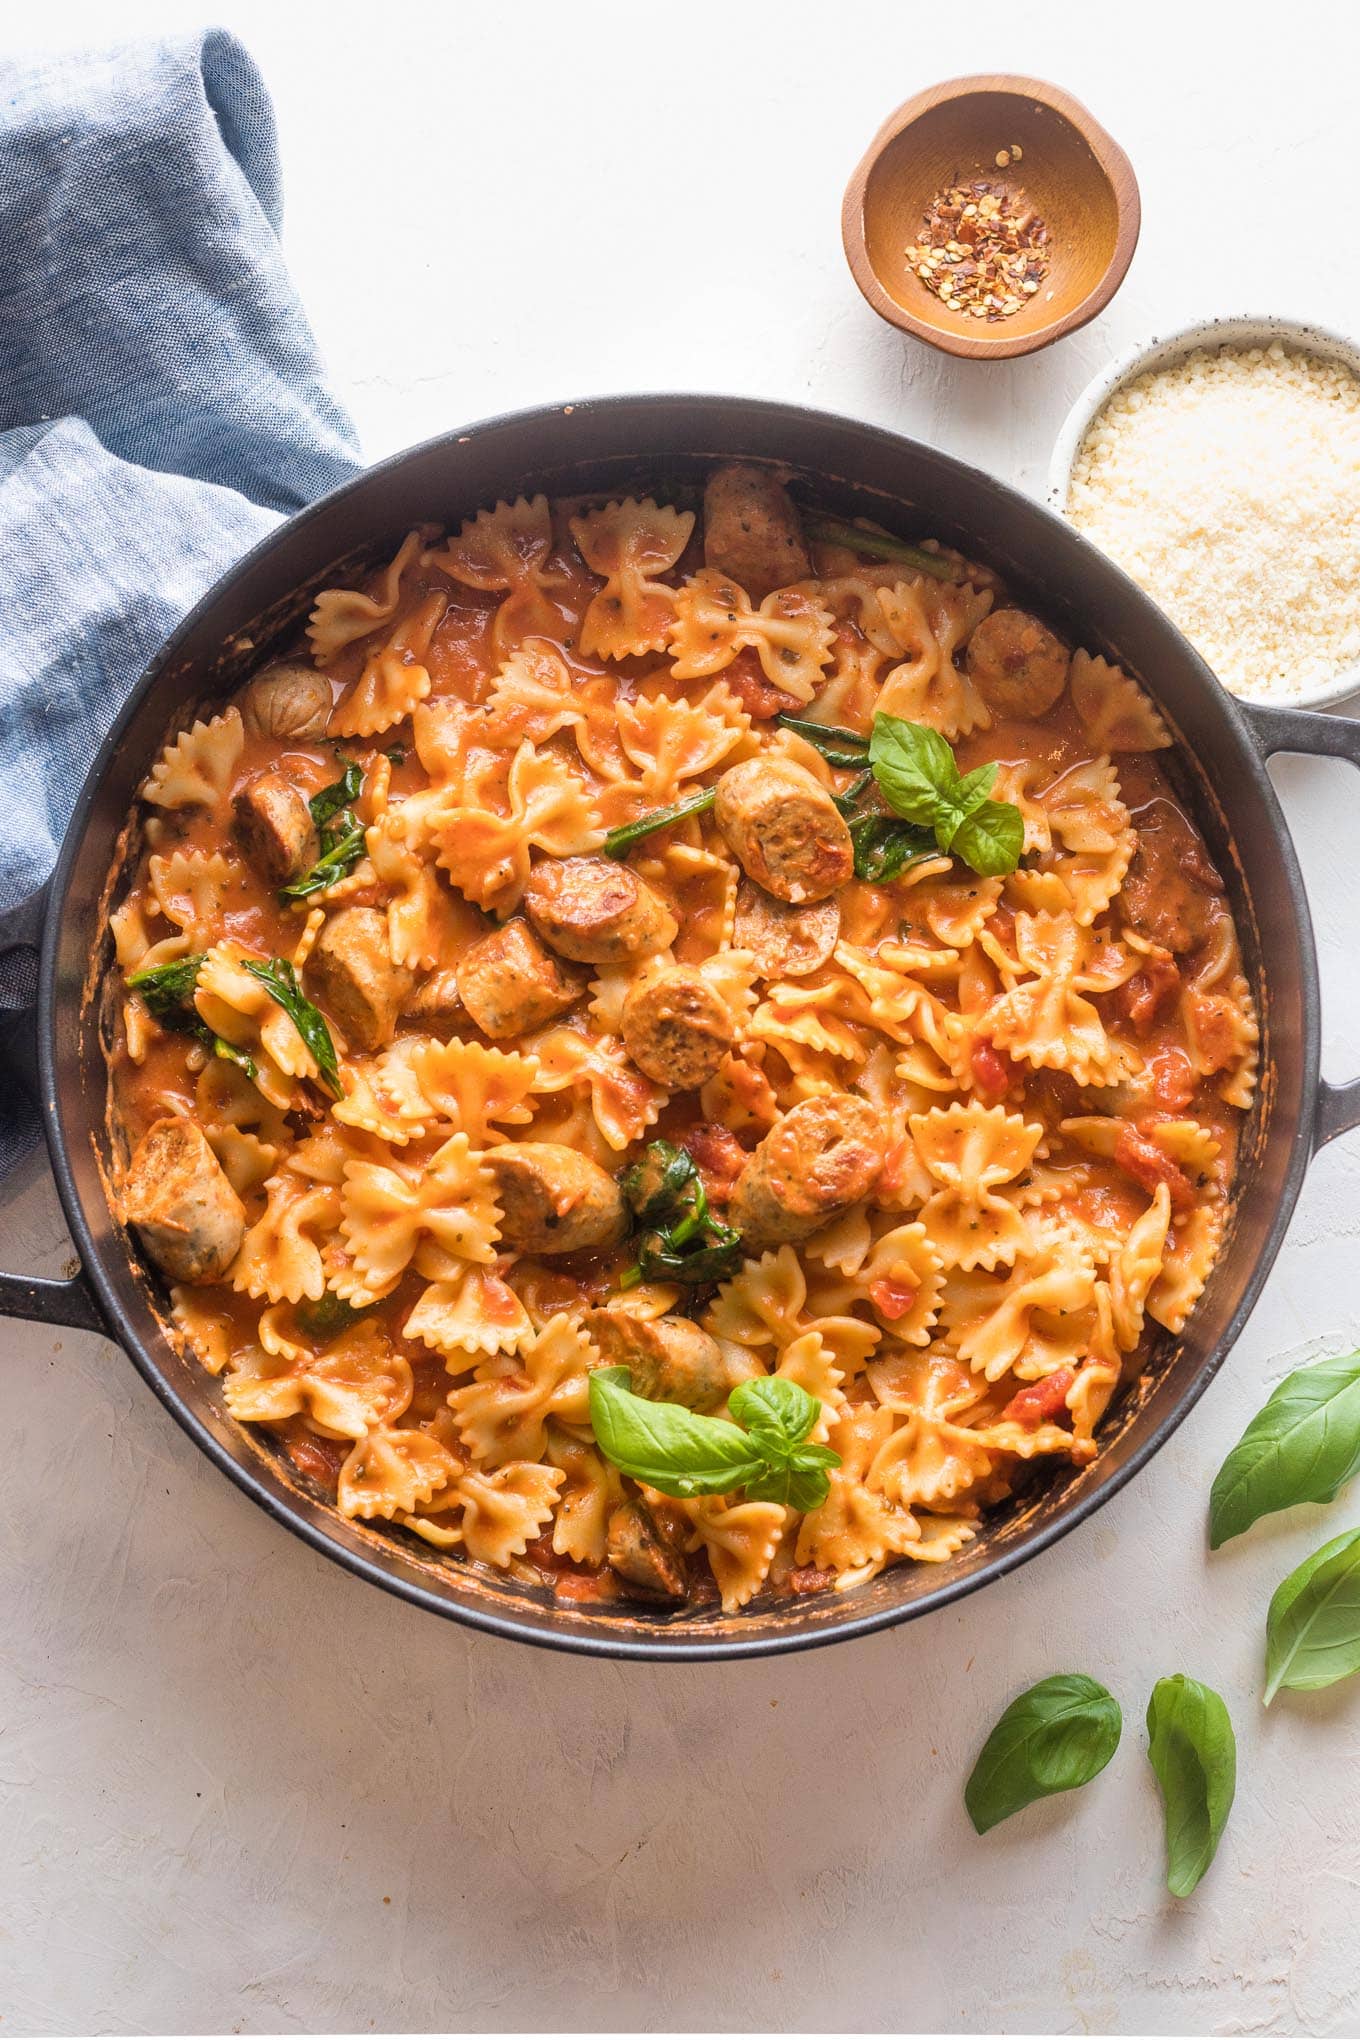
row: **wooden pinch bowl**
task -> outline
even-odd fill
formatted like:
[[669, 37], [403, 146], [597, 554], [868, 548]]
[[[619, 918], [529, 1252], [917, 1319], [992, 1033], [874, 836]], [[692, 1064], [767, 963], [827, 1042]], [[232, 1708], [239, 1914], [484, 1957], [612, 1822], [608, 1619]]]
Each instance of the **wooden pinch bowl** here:
[[[955, 356], [999, 360], [1033, 352], [1087, 323], [1106, 306], [1124, 278], [1137, 243], [1141, 214], [1137, 183], [1128, 156], [1080, 103], [1056, 86], [1017, 75], [989, 74], [946, 81], [910, 98], [884, 122], [850, 180], [841, 210], [844, 247], [855, 281], [873, 310], [899, 329]], [[906, 250], [918, 237], [927, 208], [939, 190], [980, 177], [1022, 189], [1048, 226], [1048, 270], [1037, 293], [1009, 318], [991, 322], [947, 309], [925, 286], [908, 262]], [[1021, 160], [999, 169], [995, 156], [1019, 143]]]

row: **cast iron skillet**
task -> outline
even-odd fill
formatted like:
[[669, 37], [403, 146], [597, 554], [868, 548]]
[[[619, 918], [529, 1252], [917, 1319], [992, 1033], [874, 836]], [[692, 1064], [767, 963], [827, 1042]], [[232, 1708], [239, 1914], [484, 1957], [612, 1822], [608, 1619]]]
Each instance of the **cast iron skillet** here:
[[[1340, 756], [1360, 766], [1360, 724], [1311, 712], [1247, 709], [1230, 698], [1159, 610], [1101, 555], [1042, 507], [940, 452], [852, 421], [793, 407], [732, 398], [643, 396], [540, 409], [489, 421], [398, 455], [293, 519], [243, 560], [191, 614], [139, 682], [96, 759], [76, 806], [50, 890], [42, 939], [38, 1050], [40, 1095], [55, 1178], [84, 1272], [67, 1282], [0, 1276], [0, 1312], [109, 1333], [122, 1344], [149, 1385], [203, 1451], [272, 1516], [362, 1577], [423, 1607], [501, 1636], [594, 1654], [663, 1659], [757, 1656], [859, 1635], [939, 1607], [1008, 1572], [1084, 1520], [1149, 1460], [1209, 1384], [1254, 1305], [1285, 1233], [1312, 1150], [1360, 1120], [1360, 1082], [1337, 1088], [1319, 1081], [1319, 976], [1297, 860], [1263, 761], [1280, 750]], [[393, 551], [410, 526], [426, 519], [449, 524], [516, 492], [652, 491], [697, 483], [713, 462], [738, 456], [789, 465], [799, 487], [829, 513], [871, 515], [906, 537], [934, 534], [993, 564], [1015, 594], [1080, 643], [1136, 672], [1179, 733], [1182, 747], [1167, 755], [1228, 884], [1263, 1022], [1262, 1086], [1243, 1144], [1232, 1227], [1216, 1270], [1181, 1340], [1167, 1340], [1139, 1383], [1111, 1408], [1097, 1461], [1041, 1484], [1002, 1513], [976, 1542], [944, 1566], [899, 1566], [848, 1595], [819, 1595], [725, 1618], [709, 1611], [657, 1617], [633, 1608], [574, 1609], [542, 1590], [435, 1558], [413, 1540], [339, 1518], [271, 1453], [225, 1418], [218, 1384], [178, 1352], [162, 1326], [160, 1283], [111, 1215], [101, 1174], [109, 1159], [98, 989], [113, 967], [106, 924], [128, 811], [158, 746], [189, 707], [228, 693], [296, 624], [318, 586]]]

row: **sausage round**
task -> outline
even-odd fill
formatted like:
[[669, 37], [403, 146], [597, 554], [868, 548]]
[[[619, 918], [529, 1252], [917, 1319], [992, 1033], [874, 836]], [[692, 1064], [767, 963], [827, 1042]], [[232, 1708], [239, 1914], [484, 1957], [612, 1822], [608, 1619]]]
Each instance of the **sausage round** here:
[[516, 917], [470, 945], [457, 965], [456, 982], [463, 1006], [477, 1027], [491, 1039], [508, 1038], [538, 1028], [574, 1004], [581, 995], [583, 983], [546, 949], [524, 920]]
[[166, 1274], [178, 1281], [191, 1284], [215, 1282], [224, 1275], [240, 1248], [245, 1226], [245, 1209], [199, 1127], [187, 1118], [168, 1115], [153, 1122], [134, 1151], [123, 1189], [124, 1218], [136, 1227], [149, 1254]]
[[1032, 717], [1042, 715], [1057, 702], [1067, 683], [1070, 654], [1058, 638], [1038, 619], [1019, 609], [1005, 608], [991, 611], [975, 628], [966, 646], [966, 669], [990, 710], [999, 717]]
[[622, 1008], [621, 1035], [629, 1056], [644, 1074], [670, 1091], [694, 1090], [714, 1074], [735, 1041], [737, 1031], [728, 1005], [698, 969], [679, 964], [658, 972], [630, 991]]
[[280, 887], [309, 869], [320, 856], [319, 836], [306, 798], [285, 771], [276, 768], [260, 772], [245, 783], [233, 798], [234, 831], [246, 854], [269, 883]]
[[320, 989], [324, 1002], [351, 1045], [372, 1050], [392, 1040], [397, 1018], [414, 985], [413, 972], [392, 960], [386, 914], [374, 908], [348, 907], [328, 916], [305, 967]]
[[833, 899], [801, 906], [775, 899], [761, 887], [744, 879], [738, 888], [732, 947], [750, 952], [759, 975], [767, 980], [800, 978], [814, 971], [830, 957], [840, 934], [840, 905]]
[[854, 856], [850, 833], [831, 796], [807, 769], [789, 760], [759, 758], [731, 767], [717, 783], [714, 821], [748, 877], [780, 900], [793, 903], [818, 902], [830, 896], [853, 876]]
[[667, 1536], [641, 1498], [630, 1498], [619, 1505], [608, 1518], [606, 1552], [607, 1563], [625, 1583], [647, 1598], [668, 1601], [682, 1601], [687, 1597], [688, 1585], [686, 1560], [680, 1546]]
[[562, 1144], [544, 1142], [514, 1142], [487, 1151], [482, 1159], [493, 1177], [497, 1201], [501, 1209], [500, 1236], [506, 1247], [541, 1256], [614, 1246], [624, 1237], [628, 1222], [623, 1196], [615, 1180], [593, 1160]]
[[757, 1250], [810, 1236], [837, 1214], [868, 1195], [882, 1167], [882, 1134], [878, 1116], [866, 1101], [848, 1096], [812, 1098], [790, 1110], [756, 1147], [735, 1186], [727, 1215], [748, 1248]]
[[812, 570], [797, 511], [785, 487], [766, 470], [737, 462], [715, 469], [707, 481], [704, 498], [704, 553], [706, 565], [732, 577], [756, 603], [775, 590], [807, 578]]
[[239, 702], [247, 735], [297, 739], [316, 737], [325, 734], [334, 698], [328, 679], [302, 660], [282, 660], [273, 662], [256, 674], [243, 690]]
[[629, 1368], [633, 1391], [649, 1400], [679, 1403], [696, 1410], [723, 1402], [735, 1383], [721, 1347], [713, 1337], [688, 1318], [668, 1316], [646, 1319], [621, 1309], [605, 1307], [586, 1311], [582, 1324], [606, 1365]]
[[679, 930], [677, 921], [661, 897], [625, 865], [603, 858], [581, 857], [541, 861], [532, 870], [524, 896], [524, 911], [543, 940], [560, 955], [579, 962], [609, 965], [623, 963], [668, 947]]

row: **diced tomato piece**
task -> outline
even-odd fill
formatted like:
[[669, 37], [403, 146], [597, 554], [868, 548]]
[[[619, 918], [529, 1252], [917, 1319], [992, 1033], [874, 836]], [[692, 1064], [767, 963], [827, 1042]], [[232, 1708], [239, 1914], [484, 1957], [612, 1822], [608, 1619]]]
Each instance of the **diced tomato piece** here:
[[909, 1138], [889, 1148], [880, 1171], [876, 1195], [877, 1201], [881, 1203], [902, 1190], [907, 1168], [914, 1154], [914, 1144]]
[[754, 720], [769, 720], [780, 714], [799, 714], [801, 705], [796, 698], [773, 686], [766, 678], [755, 650], [747, 646], [723, 671], [722, 678]]
[[868, 1291], [869, 1299], [881, 1316], [894, 1322], [908, 1313], [916, 1302], [920, 1290], [886, 1278], [870, 1283]]
[[1148, 1057], [1148, 1065], [1153, 1075], [1152, 1094], [1158, 1105], [1171, 1112], [1179, 1112], [1185, 1109], [1194, 1098], [1198, 1077], [1187, 1053], [1178, 1047], [1168, 1044], [1154, 1050]]
[[1188, 1176], [1147, 1134], [1126, 1123], [1121, 1129], [1113, 1152], [1116, 1165], [1148, 1190], [1155, 1191], [1159, 1184], [1166, 1183], [1173, 1208], [1182, 1211], [1192, 1209], [1196, 1202], [1195, 1188]]
[[1180, 988], [1180, 976], [1173, 958], [1165, 951], [1149, 955], [1139, 971], [1115, 992], [1114, 1003], [1124, 1013], [1140, 1036], [1148, 1031]]
[[990, 1043], [980, 1041], [974, 1047], [970, 1060], [975, 1087], [984, 1098], [999, 1099], [1005, 1096], [1010, 1089], [1013, 1071], [1010, 1061]]
[[1010, 1420], [1034, 1429], [1044, 1423], [1055, 1421], [1065, 1406], [1066, 1398], [1076, 1378], [1075, 1369], [1064, 1365], [1039, 1381], [1026, 1385], [1014, 1395], [1001, 1412], [1002, 1420]]
[[834, 1570], [809, 1565], [795, 1569], [789, 1574], [787, 1583], [790, 1593], [802, 1595], [824, 1591], [833, 1585], [836, 1577]]
[[699, 1122], [684, 1135], [683, 1144], [696, 1164], [708, 1199], [714, 1205], [724, 1206], [729, 1202], [736, 1183], [748, 1159], [747, 1153], [731, 1130], [713, 1122]]
[[285, 1448], [297, 1471], [321, 1485], [333, 1490], [337, 1485], [340, 1468], [351, 1448], [348, 1442], [322, 1440], [300, 1429], [286, 1440]]

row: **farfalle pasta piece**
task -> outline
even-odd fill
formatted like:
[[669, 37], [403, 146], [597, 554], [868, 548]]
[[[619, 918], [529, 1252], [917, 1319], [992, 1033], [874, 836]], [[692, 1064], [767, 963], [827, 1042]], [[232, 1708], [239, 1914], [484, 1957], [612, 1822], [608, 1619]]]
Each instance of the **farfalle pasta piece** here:
[[233, 1341], [230, 1327], [204, 1290], [175, 1284], [170, 1291], [172, 1317], [195, 1359], [213, 1376], [220, 1375], [232, 1359]]
[[563, 617], [548, 591], [558, 584], [558, 577], [549, 567], [552, 538], [551, 511], [546, 497], [537, 495], [531, 499], [519, 498], [512, 503], [498, 502], [492, 510], [479, 512], [440, 548], [424, 554], [424, 563], [438, 568], [466, 586], [488, 592], [505, 594], [493, 622], [492, 640], [497, 656], [503, 659], [529, 635], [557, 637], [562, 631]]
[[521, 1344], [514, 1355], [495, 1355], [479, 1365], [473, 1382], [450, 1391], [448, 1399], [460, 1438], [477, 1464], [495, 1468], [516, 1459], [541, 1459], [546, 1443], [546, 1426], [551, 1418], [567, 1425], [584, 1425], [588, 1418], [587, 1373], [595, 1355], [586, 1335], [562, 1313]]
[[1102, 658], [1078, 649], [1071, 658], [1068, 682], [1070, 697], [1093, 749], [1104, 753], [1149, 751], [1169, 746], [1173, 741], [1167, 726], [1141, 687], [1120, 669]]
[[462, 1473], [455, 1487], [439, 1497], [441, 1509], [447, 1497], [450, 1506], [461, 1505], [462, 1515], [456, 1523], [411, 1516], [402, 1519], [406, 1527], [441, 1548], [461, 1547], [469, 1558], [503, 1570], [526, 1550], [551, 1517], [564, 1476], [558, 1468], [536, 1464], [514, 1463], [491, 1472], [469, 1469]]
[[1250, 1109], [1258, 1077], [1260, 1026], [1245, 977], [1238, 972], [1210, 987], [1200, 983], [1187, 987], [1179, 1004], [1191, 1062], [1198, 1075], [1218, 1079], [1215, 1088], [1222, 1101], [1242, 1111]]
[[718, 1587], [724, 1614], [736, 1614], [752, 1600], [767, 1579], [786, 1523], [787, 1511], [779, 1504], [755, 1501], [732, 1502], [717, 1495], [677, 1504], [692, 1526], [691, 1549], [706, 1551]]
[[1013, 1261], [1032, 1247], [1031, 1231], [1022, 1213], [1001, 1188], [1027, 1173], [1043, 1135], [1043, 1127], [1001, 1109], [970, 1102], [913, 1116], [908, 1124], [917, 1155], [934, 1186], [919, 1215], [937, 1255], [946, 1265], [990, 1269]]
[[677, 616], [669, 636], [674, 678], [685, 681], [707, 678], [724, 670], [746, 646], [754, 649], [769, 684], [802, 705], [811, 700], [823, 669], [831, 660], [835, 620], [812, 596], [796, 588], [773, 591], [756, 610], [743, 590], [722, 573], [706, 567], [693, 576], [676, 595]]
[[369, 653], [359, 674], [348, 684], [333, 707], [327, 726], [330, 737], [369, 737], [388, 730], [409, 717], [430, 693], [432, 683], [427, 663], [433, 637], [448, 607], [448, 596], [436, 591], [424, 595], [412, 610], [394, 625], [386, 639]]
[[455, 1039], [445, 1042], [421, 1039], [409, 1050], [406, 1061], [433, 1120], [467, 1136], [473, 1147], [480, 1149], [512, 1137], [503, 1129], [527, 1125], [534, 1113], [528, 1102], [540, 1070], [537, 1056]]
[[619, 741], [616, 716], [617, 699], [614, 681], [606, 675], [573, 673], [559, 649], [547, 640], [530, 636], [510, 654], [493, 680], [487, 700], [487, 723], [499, 742], [516, 743], [526, 738], [538, 746], [564, 731], [571, 731], [578, 753], [591, 770], [608, 781], [624, 778], [627, 764]]
[[495, 1352], [512, 1352], [532, 1334], [533, 1326], [529, 1313], [512, 1287], [498, 1274], [484, 1266], [470, 1266], [450, 1278], [428, 1284], [402, 1326], [403, 1334], [442, 1354], [453, 1372], [468, 1372], [479, 1356]]
[[222, 812], [244, 748], [244, 728], [239, 710], [234, 705], [209, 720], [199, 720], [165, 746], [142, 788], [142, 799], [165, 810], [178, 810], [200, 807]]
[[826, 1501], [800, 1521], [795, 1548], [796, 1561], [839, 1572], [882, 1563], [890, 1554], [900, 1554], [920, 1536], [915, 1516], [866, 1484], [869, 1470], [879, 1450], [891, 1435], [895, 1421], [892, 1412], [870, 1403], [851, 1407], [831, 1429], [828, 1443], [841, 1457], [841, 1466], [828, 1470], [829, 1490]]
[[423, 1430], [380, 1427], [370, 1431], [354, 1447], [339, 1472], [337, 1499], [341, 1513], [350, 1518], [400, 1518], [429, 1503], [464, 1471], [457, 1459], [436, 1439]]
[[1147, 1314], [1174, 1335], [1183, 1331], [1191, 1311], [1201, 1295], [1219, 1253], [1226, 1229], [1225, 1211], [1220, 1201], [1200, 1203], [1179, 1220], [1168, 1237], [1162, 1268], [1147, 1297]]
[[224, 1385], [224, 1399], [231, 1414], [241, 1421], [278, 1422], [301, 1413], [326, 1437], [362, 1439], [371, 1428], [392, 1423], [409, 1407], [414, 1387], [410, 1364], [396, 1352], [380, 1329], [371, 1323], [361, 1323], [344, 1332], [320, 1354], [296, 1353], [261, 1357], [252, 1364], [235, 1364]]
[[424, 1166], [356, 1160], [345, 1163], [340, 1231], [364, 1284], [380, 1294], [390, 1290], [414, 1256], [420, 1271], [432, 1279], [445, 1279], [466, 1262], [486, 1263], [493, 1260], [500, 1216], [489, 1173], [471, 1149], [466, 1133], [453, 1134]]
[[1113, 1336], [1121, 1352], [1132, 1352], [1141, 1336], [1149, 1295], [1163, 1268], [1171, 1216], [1170, 1196], [1166, 1184], [1159, 1184], [1149, 1208], [1135, 1221], [1110, 1265], [1109, 1280]]
[[195, 983], [194, 1006], [199, 1016], [212, 1032], [249, 1054], [255, 1066], [255, 1083], [269, 1102], [285, 1112], [297, 1103], [297, 1081], [316, 1081], [320, 1072], [312, 1053], [289, 1015], [274, 1001], [263, 983], [243, 966], [250, 953], [233, 940], [221, 941], [206, 953]]
[[592, 1035], [564, 1025], [535, 1036], [525, 1045], [538, 1064], [531, 1089], [537, 1094], [551, 1094], [578, 1087], [588, 1091], [594, 1123], [611, 1151], [619, 1152], [641, 1138], [658, 1117], [667, 1094], [635, 1068], [617, 1036]]
[[412, 1066], [412, 1057], [425, 1048], [443, 1046], [420, 1036], [402, 1036], [375, 1056], [344, 1064], [345, 1096], [332, 1107], [333, 1118], [340, 1124], [371, 1135], [398, 1147], [423, 1138], [439, 1123], [439, 1113], [422, 1088]]
[[834, 617], [833, 656], [830, 675], [819, 689], [810, 714], [815, 720], [868, 735], [877, 708], [884, 666], [901, 658], [901, 649], [884, 616], [878, 600], [879, 586], [868, 571], [803, 583], [809, 594]]
[[883, 1441], [867, 1473], [866, 1485], [909, 1514], [919, 1508], [933, 1508], [963, 1500], [976, 1486], [991, 1479], [1003, 1462], [1003, 1455], [988, 1447], [986, 1436], [946, 1420], [914, 1412]]
[[807, 1280], [795, 1248], [785, 1245], [744, 1262], [740, 1271], [719, 1289], [702, 1322], [716, 1336], [751, 1348], [773, 1343], [781, 1347], [794, 1340], [804, 1328], [803, 1313], [807, 1298]]
[[604, 837], [585, 787], [550, 750], [538, 754], [527, 740], [521, 744], [510, 767], [506, 787], [507, 813], [498, 814], [478, 805], [453, 805], [427, 825], [441, 866], [464, 895], [485, 909], [505, 912], [518, 903], [528, 879], [533, 848], [560, 858], [595, 850]]
[[934, 580], [919, 579], [879, 590], [879, 603], [887, 623], [905, 657], [885, 676], [877, 706], [879, 712], [933, 727], [951, 741], [991, 726], [992, 718], [979, 690], [954, 660], [954, 652], [988, 612], [993, 601], [991, 591], [968, 587], [946, 588]]
[[306, 632], [316, 665], [326, 668], [343, 650], [395, 619], [399, 604], [403, 577], [416, 561], [422, 542], [419, 532], [412, 531], [378, 577], [374, 594], [370, 595], [358, 590], [337, 589], [323, 591], [317, 596]]
[[667, 805], [683, 796], [684, 782], [718, 769], [750, 730], [750, 719], [726, 684], [718, 680], [694, 703], [675, 698], [663, 692], [641, 690], [630, 700], [617, 702], [616, 715], [622, 748], [638, 774], [634, 794], [643, 807]]
[[1116, 1080], [1142, 1066], [1140, 1057], [1111, 1038], [1088, 994], [1112, 990], [1133, 974], [1139, 958], [1081, 927], [1069, 916], [1017, 914], [1014, 927], [1017, 965], [1032, 976], [997, 998], [978, 1022], [977, 1033], [998, 1048], [1037, 1067], [1067, 1070], [1081, 1085]]
[[266, 1183], [266, 1206], [262, 1215], [248, 1229], [227, 1277], [235, 1290], [274, 1303], [319, 1299], [327, 1286], [321, 1245], [335, 1230], [341, 1216], [341, 1199], [333, 1185], [311, 1181], [288, 1164]]
[[388, 942], [394, 964], [428, 972], [451, 949], [457, 924], [455, 904], [436, 871], [420, 857], [408, 838], [406, 822], [399, 808], [366, 830], [366, 845], [376, 879], [390, 891], [387, 904]]
[[694, 514], [660, 506], [650, 497], [639, 500], [630, 497], [570, 518], [570, 528], [580, 554], [592, 572], [603, 577], [606, 585], [592, 597], [580, 625], [580, 646], [585, 655], [616, 659], [662, 650], [675, 615], [675, 591], [659, 578], [676, 565], [694, 529]]
[[993, 1307], [956, 1333], [958, 1354], [989, 1381], [995, 1382], [1010, 1370], [1027, 1381], [1084, 1358], [1089, 1341], [1096, 1286], [1095, 1271], [1072, 1251], [1054, 1243], [1020, 1264], [1002, 1286]]
[[608, 1519], [623, 1498], [622, 1482], [615, 1468], [606, 1461], [592, 1443], [557, 1424], [549, 1424], [546, 1447], [547, 1460], [564, 1475], [557, 1501], [552, 1536], [553, 1551], [581, 1565], [599, 1566], [606, 1562]]
[[1120, 798], [1119, 783], [1107, 757], [1101, 757], [1065, 771], [1037, 796], [1037, 805], [1043, 809], [1049, 838], [1048, 863], [1013, 871], [1005, 884], [1015, 903], [1033, 912], [1068, 912], [1080, 926], [1089, 926], [1109, 906], [1122, 884], [1137, 842], [1130, 817]]
[[223, 932], [227, 895], [234, 883], [239, 887], [241, 872], [234, 860], [220, 852], [178, 849], [166, 855], [152, 855], [148, 861], [149, 887], [162, 915], [184, 933], [189, 949], [204, 950]]

